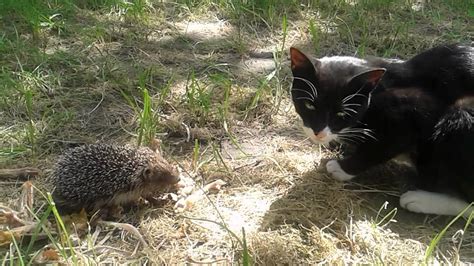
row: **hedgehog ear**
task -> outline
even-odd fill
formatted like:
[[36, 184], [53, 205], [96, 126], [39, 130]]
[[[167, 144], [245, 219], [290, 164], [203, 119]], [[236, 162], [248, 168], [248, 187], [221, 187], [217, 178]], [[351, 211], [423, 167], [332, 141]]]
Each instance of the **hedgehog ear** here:
[[153, 139], [152, 139], [149, 145], [149, 148], [155, 152], [155, 153], [159, 153], [160, 152], [161, 140], [155, 138]]

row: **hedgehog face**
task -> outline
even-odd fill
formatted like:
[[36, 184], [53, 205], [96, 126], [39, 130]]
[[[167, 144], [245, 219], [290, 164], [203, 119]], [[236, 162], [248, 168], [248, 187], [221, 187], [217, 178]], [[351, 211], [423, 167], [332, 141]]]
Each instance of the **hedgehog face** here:
[[157, 160], [146, 167], [143, 172], [143, 176], [144, 180], [153, 184], [162, 185], [172, 185], [178, 183], [180, 180], [179, 174], [176, 168], [171, 165], [162, 158], [157, 158]]

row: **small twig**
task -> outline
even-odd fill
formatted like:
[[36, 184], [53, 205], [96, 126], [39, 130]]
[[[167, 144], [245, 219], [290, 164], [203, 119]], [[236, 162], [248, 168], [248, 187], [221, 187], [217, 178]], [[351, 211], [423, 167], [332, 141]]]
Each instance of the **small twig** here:
[[0, 185], [17, 185], [21, 184], [17, 181], [7, 181], [3, 182], [0, 182]]
[[400, 195], [401, 194], [395, 191], [380, 190], [374, 189], [339, 189], [342, 191], [354, 192], [369, 193], [382, 193], [391, 196], [399, 197]]
[[94, 232], [92, 236], [91, 237], [91, 243], [92, 245], [96, 245], [97, 239], [98, 241], [98, 236], [100, 235], [101, 231], [100, 227], [97, 227]]
[[17, 212], [15, 211], [9, 207], [5, 206], [0, 204], [0, 211], [9, 212]]
[[195, 264], [214, 264], [219, 262], [226, 261], [228, 263], [230, 263], [229, 259], [225, 258], [218, 259], [212, 260], [202, 261], [198, 261], [194, 259], [190, 256], [188, 256], [187, 261], [192, 263]]
[[138, 251], [139, 245], [139, 243], [137, 243], [131, 255], [132, 257], [136, 255]]
[[130, 224], [125, 223], [121, 223], [106, 221], [99, 221], [98, 224], [106, 225], [111, 226], [122, 229], [136, 236], [146, 249], [147, 247], [148, 249], [148, 245], [141, 234], [138, 230], [137, 228]]
[[89, 249], [81, 253], [86, 254], [87, 254], [94, 251], [97, 252], [98, 252], [102, 251], [106, 249], [110, 250], [131, 256], [132, 254], [131, 252], [122, 250], [114, 247], [101, 245], [102, 246], [96, 246]]
[[109, 232], [98, 244], [98, 245], [102, 245], [108, 240], [112, 237], [113, 233], [114, 232]]
[[256, 166], [260, 164], [263, 160], [261, 159], [258, 159], [254, 160], [248, 163], [238, 166], [235, 167], [231, 170], [235, 171], [240, 169], [243, 168], [250, 166]]
[[93, 112], [97, 110], [97, 109], [102, 103], [104, 99], [104, 92], [102, 92], [101, 95], [101, 100], [99, 102], [92, 110], [87, 113], [87, 115], [89, 115], [93, 113]]
[[190, 142], [191, 136], [190, 128], [183, 122], [181, 124], [185, 127], [187, 135], [186, 142]]
[[231, 235], [239, 244], [243, 249], [244, 246], [242, 240], [233, 232], [228, 228], [226, 224], [203, 218], [199, 218], [184, 216], [184, 215], [180, 217], [191, 220], [202, 221], [212, 223], [220, 226], [221, 227]]
[[10, 227], [15, 228], [21, 226], [30, 225], [34, 223], [30, 222], [29, 222], [19, 218], [16, 211], [10, 211], [1, 210], [0, 208], [0, 221], [5, 224], [6, 224]]
[[26, 181], [22, 186], [21, 196], [19, 206], [20, 213], [24, 213], [27, 217], [32, 218], [30, 213], [32, 212], [28, 211], [33, 209], [34, 197], [33, 185], [31, 181]]
[[40, 174], [40, 170], [36, 168], [25, 167], [27, 168], [9, 169], [0, 169], [0, 179], [12, 179], [16, 178], [25, 181], [29, 179], [29, 177], [34, 177], [39, 175]]
[[200, 200], [208, 193], [212, 190], [216, 190], [217, 191], [221, 190], [221, 187], [227, 184], [227, 183], [220, 179], [218, 179], [208, 184], [203, 187], [200, 187], [200, 189], [195, 191], [186, 197], [181, 199], [176, 202], [175, 207], [178, 211], [184, 211], [188, 209], [198, 201]]
[[9, 230], [12, 232], [21, 236], [25, 234], [30, 232], [31, 231], [36, 228], [37, 224], [35, 223], [31, 223], [23, 226], [17, 227]]

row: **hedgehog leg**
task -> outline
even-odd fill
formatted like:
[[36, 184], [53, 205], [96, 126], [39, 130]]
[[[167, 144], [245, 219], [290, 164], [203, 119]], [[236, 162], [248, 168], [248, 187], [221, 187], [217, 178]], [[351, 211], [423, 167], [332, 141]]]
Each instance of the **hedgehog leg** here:
[[143, 198], [147, 201], [148, 201], [149, 204], [156, 207], [160, 207], [165, 205], [168, 200], [163, 199], [154, 197], [150, 195], [151, 196], [147, 196]]
[[95, 204], [94, 208], [93, 208], [91, 220], [98, 221], [100, 220], [117, 219], [121, 218], [123, 210], [123, 209], [120, 205], [114, 204]]
[[107, 218], [111, 218], [115, 220], [121, 219], [123, 211], [124, 210], [122, 206], [115, 204], [114, 204], [106, 207], [107, 211]]

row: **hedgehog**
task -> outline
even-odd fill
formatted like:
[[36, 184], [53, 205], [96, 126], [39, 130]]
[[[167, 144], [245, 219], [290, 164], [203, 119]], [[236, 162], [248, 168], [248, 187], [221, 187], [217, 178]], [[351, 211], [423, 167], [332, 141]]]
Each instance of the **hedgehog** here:
[[158, 152], [147, 147], [134, 148], [127, 146], [119, 146], [107, 144], [87, 144], [68, 150], [60, 157], [52, 173], [52, 181], [55, 188], [52, 194], [55, 203], [59, 211], [63, 214], [77, 212], [84, 209], [88, 212], [101, 211], [105, 213], [117, 211], [123, 206], [131, 203], [135, 203], [142, 197], [147, 198], [156, 192], [179, 182], [180, 178], [176, 168], [167, 162]]

